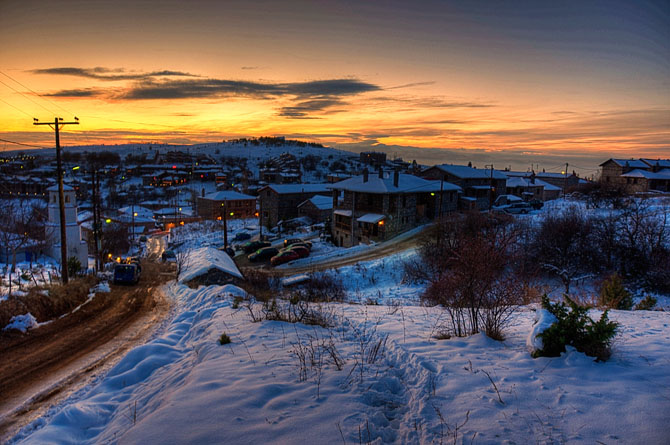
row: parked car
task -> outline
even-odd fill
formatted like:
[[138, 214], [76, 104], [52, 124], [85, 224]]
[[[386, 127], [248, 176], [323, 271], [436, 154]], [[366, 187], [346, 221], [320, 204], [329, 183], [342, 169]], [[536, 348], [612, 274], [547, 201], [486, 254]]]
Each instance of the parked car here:
[[280, 253], [279, 252], [278, 249], [273, 247], [264, 247], [249, 255], [248, 257], [249, 261], [254, 262], [264, 261], [270, 259]]
[[114, 268], [114, 276], [113, 280], [114, 284], [126, 284], [133, 285], [138, 283], [140, 278], [141, 270], [140, 265], [133, 263], [131, 264], [117, 264]]
[[177, 261], [176, 255], [174, 251], [170, 250], [167, 250], [163, 252], [162, 257], [162, 261], [165, 262], [169, 262], [176, 263]]
[[542, 208], [544, 204], [542, 201], [538, 200], [530, 200], [529, 203], [533, 209], [538, 210]]
[[504, 211], [509, 214], [526, 214], [533, 210], [530, 204], [526, 202], [515, 202], [504, 208]]
[[217, 250], [220, 250], [225, 252], [232, 258], [236, 255], [235, 250], [231, 247], [221, 247]]
[[310, 250], [306, 247], [299, 245], [296, 244], [289, 246], [288, 250], [298, 253], [299, 257], [300, 258], [304, 258], [309, 256], [310, 252]]
[[277, 266], [300, 258], [299, 254], [293, 250], [289, 249], [290, 250], [285, 250], [276, 255], [272, 257], [270, 261], [272, 266]]
[[293, 244], [301, 243], [305, 243], [305, 241], [301, 239], [297, 238], [292, 238], [294, 239], [285, 239], [284, 242], [284, 247], [287, 247]]
[[259, 249], [266, 247], [270, 247], [272, 245], [268, 242], [256, 240], [254, 241], [250, 241], [246, 243], [243, 244], [240, 248], [246, 253], [251, 253], [256, 251]]
[[303, 242], [295, 243], [294, 243], [288, 246], [288, 248], [291, 248], [295, 246], [299, 246], [304, 247], [311, 251], [312, 245], [312, 243], [308, 241], [301, 241]]
[[245, 232], [239, 232], [233, 237], [232, 241], [235, 242], [245, 241], [250, 239], [251, 237], [251, 235], [249, 233]]

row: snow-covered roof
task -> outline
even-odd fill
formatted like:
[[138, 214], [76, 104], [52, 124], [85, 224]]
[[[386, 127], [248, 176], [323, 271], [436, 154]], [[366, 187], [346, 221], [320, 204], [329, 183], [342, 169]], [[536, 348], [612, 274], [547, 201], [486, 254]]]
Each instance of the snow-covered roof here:
[[621, 177], [641, 178], [652, 179], [662, 179], [660, 180], [670, 179], [670, 168], [666, 168], [656, 172], [647, 171], [647, 170], [636, 169], [629, 172], [621, 175]]
[[[50, 186], [48, 189], [47, 187], [47, 191], [58, 191], [58, 184], [54, 184], [56, 185]], [[63, 185], [63, 190], [66, 191], [74, 191], [74, 189], [70, 186], [66, 184]]]
[[330, 196], [316, 195], [304, 201], [297, 206], [299, 207], [303, 205], [308, 202], [311, 202], [314, 206], [320, 210], [327, 210], [332, 209], [333, 205], [333, 198]]
[[369, 223], [375, 224], [384, 219], [386, 215], [380, 214], [374, 214], [370, 213], [362, 216], [357, 219], [358, 222]]
[[491, 178], [491, 176], [495, 179], [505, 179], [508, 177], [498, 170], [482, 169], [478, 169], [468, 166], [448, 164], [442, 164], [434, 166], [445, 172], [462, 179], [481, 178]]
[[653, 167], [654, 166], [658, 165], [659, 167], [666, 168], [670, 168], [670, 159], [653, 159], [643, 158], [642, 161]]
[[85, 221], [93, 218], [93, 213], [90, 211], [78, 211], [77, 216], [77, 221], [79, 222], [83, 222]]
[[639, 159], [616, 159], [612, 158], [600, 164], [602, 166], [607, 163], [611, 161], [622, 167], [628, 166], [632, 168], [640, 168], [645, 169], [649, 167], [649, 165], [643, 161]]
[[357, 176], [329, 185], [330, 189], [379, 194], [391, 194], [406, 193], [429, 192], [439, 192], [442, 185], [442, 191], [454, 191], [461, 190], [459, 186], [446, 182], [437, 181], [424, 179], [413, 175], [405, 174], [399, 174], [397, 187], [394, 184], [394, 174], [386, 175], [381, 179], [377, 173], [369, 173], [367, 181], [364, 181], [364, 175]]
[[179, 208], [171, 207], [166, 207], [153, 211], [153, 215], [163, 216], [165, 215], [172, 216], [174, 215], [189, 216], [193, 215], [190, 208], [182, 207], [182, 209], [180, 212]]
[[136, 213], [138, 217], [149, 218], [153, 218], [153, 211], [147, 208], [140, 206], [127, 206], [118, 209], [119, 213], [128, 215], [132, 216], [133, 212]]
[[205, 274], [212, 269], [217, 269], [236, 278], [243, 278], [234, 261], [223, 251], [210, 247], [203, 247], [190, 251], [185, 262], [184, 268], [179, 278], [179, 282], [187, 282], [201, 275]]
[[468, 187], [477, 190], [490, 190], [492, 187], [489, 185], [476, 185]]
[[310, 193], [321, 193], [328, 192], [328, 186], [331, 184], [321, 183], [317, 183], [315, 184], [270, 184], [265, 187], [275, 190], [274, 191], [279, 194], [287, 194]]
[[244, 200], [255, 200], [256, 197], [249, 195], [243, 194], [235, 191], [229, 190], [225, 190], [211, 193], [204, 196], [204, 199], [212, 200], [217, 201], [225, 201]]
[[337, 215], [349, 217], [353, 216], [352, 215], [352, 211], [350, 210], [339, 210], [339, 209], [334, 211], [334, 214]]
[[[538, 172], [540, 173], [536, 173], [536, 177], [541, 178], [548, 178], [561, 179], [565, 179], [566, 175], [565, 173], [553, 172]], [[571, 176], [572, 175], [567, 175], [567, 176]]]
[[536, 185], [541, 185], [544, 189], [546, 191], [558, 191], [562, 190], [561, 188], [552, 184], [551, 184], [539, 179], [535, 180]]

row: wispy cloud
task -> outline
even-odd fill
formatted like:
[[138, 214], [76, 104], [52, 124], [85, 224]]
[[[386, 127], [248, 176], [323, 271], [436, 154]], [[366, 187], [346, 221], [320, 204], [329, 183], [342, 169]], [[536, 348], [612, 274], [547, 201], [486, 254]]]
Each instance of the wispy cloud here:
[[199, 77], [193, 74], [179, 71], [165, 70], [146, 72], [128, 72], [121, 68], [113, 69], [102, 67], [89, 68], [71, 67], [55, 67], [53, 68], [40, 69], [30, 70], [33, 74], [56, 75], [64, 75], [88, 78], [93, 79], [109, 81], [136, 80], [149, 79], [159, 77]]
[[104, 90], [92, 88], [85, 88], [83, 89], [76, 89], [62, 90], [52, 93], [47, 93], [43, 94], [44, 96], [59, 97], [83, 98], [98, 97], [106, 95], [106, 91]]
[[141, 81], [132, 86], [122, 93], [119, 98], [130, 100], [170, 99], [236, 97], [260, 99], [267, 99], [285, 97], [293, 97], [301, 100], [310, 99], [330, 99], [334, 97], [349, 96], [381, 89], [378, 86], [354, 79], [339, 79], [293, 83], [264, 83], [260, 82], [217, 79], [188, 79], [184, 80]]

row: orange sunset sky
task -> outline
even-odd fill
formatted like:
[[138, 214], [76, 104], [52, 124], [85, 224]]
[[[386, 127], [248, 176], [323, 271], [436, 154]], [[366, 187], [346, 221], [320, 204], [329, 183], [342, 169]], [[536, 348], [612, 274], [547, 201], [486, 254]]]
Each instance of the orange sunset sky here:
[[555, 2], [521, 1], [200, 1], [60, 1], [0, 0], [0, 147], [4, 150], [28, 149], [17, 143], [53, 147], [53, 133], [31, 124], [33, 116], [43, 121], [78, 116], [82, 125], [65, 128], [63, 146], [136, 142], [198, 143], [244, 136], [280, 135], [319, 142], [347, 150], [382, 149], [406, 158], [427, 162], [463, 162], [470, 157], [520, 168], [531, 163], [572, 162], [586, 173], [607, 157], [670, 157], [670, 1], [577, 1]]

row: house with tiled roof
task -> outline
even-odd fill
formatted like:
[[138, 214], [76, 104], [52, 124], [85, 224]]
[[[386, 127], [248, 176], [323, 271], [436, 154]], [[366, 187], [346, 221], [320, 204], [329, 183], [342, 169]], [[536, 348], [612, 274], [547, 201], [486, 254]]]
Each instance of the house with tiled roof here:
[[331, 216], [333, 207], [333, 200], [332, 196], [324, 195], [316, 195], [298, 204], [298, 213], [299, 217], [307, 216], [314, 223], [324, 222]]
[[244, 194], [231, 190], [224, 190], [208, 194], [202, 197], [197, 197], [197, 215], [205, 219], [222, 219], [224, 210], [228, 218], [238, 219], [241, 218], [251, 218], [256, 216], [256, 197]]
[[275, 227], [279, 222], [295, 218], [299, 216], [298, 205], [310, 198], [318, 194], [329, 194], [330, 190], [325, 183], [313, 183], [311, 184], [269, 184], [259, 189], [259, 210], [261, 214], [261, 224], [265, 227]]
[[670, 159], [617, 159], [611, 158], [601, 164], [601, 181], [603, 185], [619, 189], [630, 193], [639, 192], [646, 192], [651, 190], [666, 191], [670, 191]]
[[[337, 245], [348, 247], [363, 243], [383, 241], [457, 209], [459, 194], [462, 188], [450, 183], [437, 180], [429, 180], [396, 171], [389, 174], [380, 169], [377, 174], [371, 174], [365, 169], [363, 174], [329, 185], [333, 193], [332, 233], [334, 241]], [[337, 200], [342, 193], [342, 201]]]
[[475, 208], [481, 210], [489, 208], [498, 196], [506, 194], [506, 186], [507, 176], [503, 173], [494, 169], [478, 169], [471, 166], [448, 164], [439, 164], [422, 171], [421, 176], [427, 179], [440, 180], [454, 184], [460, 187], [463, 192], [460, 198], [462, 208], [467, 209]]

